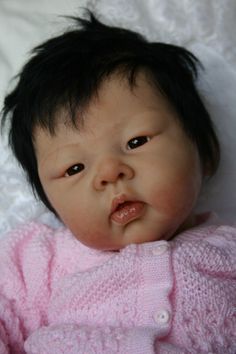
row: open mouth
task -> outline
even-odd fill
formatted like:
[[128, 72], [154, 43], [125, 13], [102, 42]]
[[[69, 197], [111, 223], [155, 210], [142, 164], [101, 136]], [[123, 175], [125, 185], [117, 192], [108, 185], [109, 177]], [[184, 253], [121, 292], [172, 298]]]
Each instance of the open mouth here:
[[112, 212], [110, 216], [111, 220], [118, 224], [123, 225], [124, 225], [138, 218], [142, 215], [144, 207], [144, 203], [139, 201], [126, 201], [122, 202], [117, 204], [117, 205]]

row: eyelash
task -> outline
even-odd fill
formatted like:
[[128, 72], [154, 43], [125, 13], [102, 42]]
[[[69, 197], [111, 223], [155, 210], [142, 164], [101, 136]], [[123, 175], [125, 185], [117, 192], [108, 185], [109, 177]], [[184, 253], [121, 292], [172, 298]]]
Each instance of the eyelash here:
[[[140, 136], [133, 138], [128, 141], [127, 146], [128, 150], [132, 150], [137, 148], [147, 143], [151, 138], [148, 136]], [[69, 177], [79, 173], [83, 171], [85, 167], [83, 163], [79, 163], [73, 165], [66, 170], [65, 177]], [[133, 147], [132, 145], [133, 143]]]

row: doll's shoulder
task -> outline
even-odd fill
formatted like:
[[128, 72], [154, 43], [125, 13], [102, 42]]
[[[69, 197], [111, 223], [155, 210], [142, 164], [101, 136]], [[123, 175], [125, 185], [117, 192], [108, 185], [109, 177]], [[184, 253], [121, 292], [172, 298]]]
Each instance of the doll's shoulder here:
[[209, 274], [212, 272], [219, 275], [230, 274], [234, 277], [236, 272], [236, 227], [232, 225], [216, 224], [214, 225], [200, 226], [190, 229], [177, 237], [172, 244], [174, 262], [177, 268], [182, 264], [184, 268], [188, 267], [193, 271], [206, 272]]
[[196, 226], [186, 231], [179, 235], [174, 239], [174, 243], [179, 246], [185, 244], [185, 242], [197, 242], [197, 244], [202, 242], [203, 244], [208, 243], [215, 246], [223, 248], [236, 248], [236, 224], [229, 224], [218, 222], [211, 224], [205, 224]]
[[4, 267], [7, 273], [11, 268], [17, 268], [19, 274], [23, 272], [26, 277], [32, 273], [38, 273], [42, 271], [42, 273], [52, 272], [52, 278], [57, 278], [76, 271], [83, 271], [103, 263], [108, 257], [102, 256], [101, 252], [90, 249], [77, 240], [70, 230], [63, 226], [55, 228], [36, 221], [33, 221], [22, 225], [10, 231], [0, 239], [0, 268], [2, 271]]
[[39, 222], [32, 221], [27, 223], [22, 224], [15, 228], [9, 231], [1, 237], [0, 242], [1, 245], [0, 250], [0, 257], [2, 257], [8, 253], [18, 254], [18, 250], [22, 254], [30, 252], [29, 250], [40, 253], [44, 249], [52, 250], [52, 246], [57, 244], [58, 241], [63, 239], [66, 240], [70, 238], [69, 233], [65, 228], [56, 230], [51, 227]]
[[0, 257], [1, 279], [5, 276], [6, 278], [12, 274], [24, 274], [26, 277], [28, 274], [44, 272], [53, 264], [60, 263], [59, 258], [63, 258], [63, 250], [67, 249], [67, 259], [71, 252], [75, 251], [75, 246], [76, 242], [68, 230], [64, 228], [56, 229], [41, 223], [33, 222], [35, 221], [20, 225], [16, 228], [11, 230], [0, 239]]

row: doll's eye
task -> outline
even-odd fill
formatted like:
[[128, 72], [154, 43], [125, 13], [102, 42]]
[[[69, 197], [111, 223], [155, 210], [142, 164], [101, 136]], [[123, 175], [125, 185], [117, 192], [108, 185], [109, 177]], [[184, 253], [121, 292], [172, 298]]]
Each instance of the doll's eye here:
[[67, 169], [65, 175], [66, 177], [74, 175], [80, 173], [83, 169], [84, 171], [85, 166], [83, 165], [85, 164], [79, 163], [77, 164], [76, 164], [72, 166]]
[[136, 137], [128, 141], [127, 145], [128, 149], [133, 149], [137, 148], [142, 145], [143, 145], [149, 141], [150, 139], [150, 137], [148, 136], [138, 136], [140, 137]]

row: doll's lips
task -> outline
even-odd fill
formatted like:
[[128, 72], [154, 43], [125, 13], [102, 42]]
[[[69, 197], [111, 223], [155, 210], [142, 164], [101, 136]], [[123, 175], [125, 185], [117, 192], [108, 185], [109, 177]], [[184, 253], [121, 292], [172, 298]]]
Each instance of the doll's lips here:
[[122, 197], [116, 198], [114, 199], [111, 213], [110, 215], [110, 219], [116, 223], [122, 225], [124, 225], [138, 218], [142, 215], [144, 208], [144, 203], [140, 201], [125, 200], [125, 197], [120, 196]]

